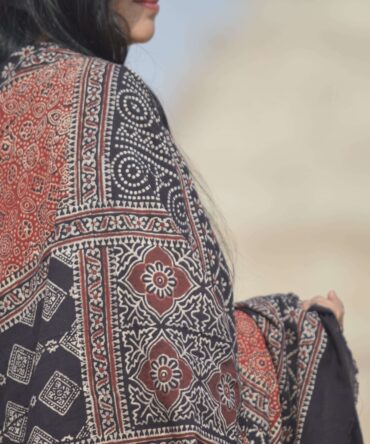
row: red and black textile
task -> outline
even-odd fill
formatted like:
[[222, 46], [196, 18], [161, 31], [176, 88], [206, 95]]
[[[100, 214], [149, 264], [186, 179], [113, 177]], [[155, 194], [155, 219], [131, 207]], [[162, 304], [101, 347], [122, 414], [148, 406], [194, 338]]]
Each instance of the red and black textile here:
[[306, 313], [300, 308], [298, 299], [288, 294], [257, 298], [235, 306], [229, 270], [198, 196], [190, 171], [175, 145], [159, 102], [140, 77], [126, 67], [75, 52], [53, 43], [43, 43], [19, 49], [1, 68], [0, 105], [0, 442], [36, 444], [155, 443], [306, 443], [312, 426], [311, 406], [322, 405], [314, 391], [328, 368], [324, 360], [333, 342], [317, 311]]
[[[332, 312], [320, 306], [314, 306], [307, 312], [302, 310], [299, 298], [293, 294], [275, 294], [253, 298], [244, 302], [236, 303], [236, 317], [249, 316], [259, 328], [259, 335], [263, 336], [270, 359], [260, 357], [259, 374], [253, 361], [249, 358], [243, 360], [245, 335], [238, 340], [242, 407], [241, 421], [243, 429], [248, 429], [245, 443], [357, 444], [363, 443], [359, 421], [355, 407], [358, 395], [357, 368], [337, 321]], [[273, 365], [281, 411], [276, 422], [267, 421], [268, 415], [276, 411], [274, 400], [275, 394], [275, 385], [262, 383], [260, 374], [270, 373], [271, 361]], [[261, 385], [266, 391], [261, 393]], [[253, 329], [252, 336], [257, 336]], [[254, 430], [251, 434], [251, 423]]]

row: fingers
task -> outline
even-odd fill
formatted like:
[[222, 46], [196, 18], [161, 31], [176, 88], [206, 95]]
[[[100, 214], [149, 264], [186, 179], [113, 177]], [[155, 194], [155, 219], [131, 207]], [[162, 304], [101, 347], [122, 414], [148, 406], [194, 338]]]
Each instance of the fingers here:
[[339, 299], [335, 291], [334, 290], [330, 290], [328, 293], [328, 299], [331, 300], [339, 300]]
[[315, 305], [319, 305], [326, 308], [330, 309], [336, 316], [338, 315], [338, 311], [337, 306], [334, 302], [327, 299], [321, 296], [316, 296], [310, 300], [310, 302], [309, 306]]
[[323, 297], [317, 297], [312, 300], [312, 304], [310, 305], [314, 305], [314, 304], [322, 306], [327, 308], [333, 311], [334, 312], [336, 312], [336, 305], [331, 301]]
[[344, 307], [342, 302], [334, 290], [328, 291], [328, 293], [326, 298], [320, 295], [314, 297], [308, 300], [302, 301], [302, 309], [307, 310], [313, 305], [319, 305], [329, 309], [333, 312], [336, 317], [341, 328], [343, 329]]
[[327, 299], [322, 296], [319, 295], [303, 302], [304, 306], [309, 307], [316, 304], [318, 305], [322, 305], [327, 306], [328, 304], [330, 305], [334, 305], [334, 302]]
[[344, 316], [344, 305], [340, 298], [339, 298], [334, 290], [330, 290], [328, 294], [328, 299], [333, 302], [337, 304], [340, 309], [343, 313]]

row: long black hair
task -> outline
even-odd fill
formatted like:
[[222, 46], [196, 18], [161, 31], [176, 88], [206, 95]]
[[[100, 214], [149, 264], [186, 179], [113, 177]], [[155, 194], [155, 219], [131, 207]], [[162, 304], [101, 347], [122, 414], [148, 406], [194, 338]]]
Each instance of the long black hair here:
[[41, 39], [58, 43], [85, 54], [100, 57], [116, 63], [123, 63], [127, 55], [128, 49], [127, 39], [123, 30], [127, 28], [124, 23], [118, 22], [124, 20], [111, 9], [111, 0], [0, 0], [0, 65], [4, 62], [11, 53], [24, 46], [35, 43]]

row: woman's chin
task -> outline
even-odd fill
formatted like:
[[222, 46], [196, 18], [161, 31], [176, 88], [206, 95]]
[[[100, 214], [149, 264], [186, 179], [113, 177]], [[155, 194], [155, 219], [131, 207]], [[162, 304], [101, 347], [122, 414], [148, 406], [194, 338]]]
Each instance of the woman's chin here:
[[133, 27], [130, 34], [130, 42], [131, 44], [140, 43], [145, 43], [152, 39], [155, 33], [155, 26], [153, 22], [147, 24], [138, 26], [139, 27]]

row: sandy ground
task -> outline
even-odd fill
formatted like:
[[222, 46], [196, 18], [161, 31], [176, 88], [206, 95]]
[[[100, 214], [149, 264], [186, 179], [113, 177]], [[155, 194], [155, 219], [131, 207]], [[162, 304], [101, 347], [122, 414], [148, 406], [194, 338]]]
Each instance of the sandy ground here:
[[370, 5], [364, 0], [331, 0], [310, 1], [280, 0], [258, 1], [255, 5], [245, 31], [239, 30], [231, 41], [219, 38], [202, 72], [196, 72], [180, 96], [176, 113], [171, 116], [175, 137], [206, 180], [221, 211], [224, 215], [236, 247], [236, 265], [237, 279], [234, 296], [238, 300], [274, 292], [294, 292], [304, 298], [322, 294], [334, 287], [346, 305], [345, 334], [360, 369], [360, 398], [358, 406], [366, 442], [370, 437], [370, 374], [370, 206], [369, 202], [370, 180], [370, 81]]

